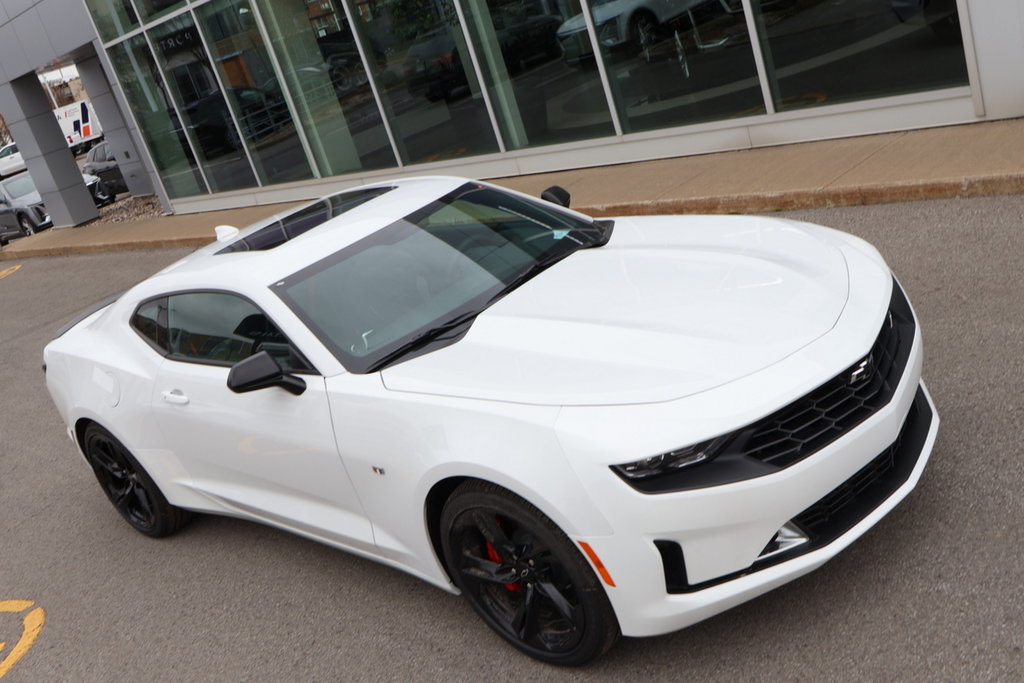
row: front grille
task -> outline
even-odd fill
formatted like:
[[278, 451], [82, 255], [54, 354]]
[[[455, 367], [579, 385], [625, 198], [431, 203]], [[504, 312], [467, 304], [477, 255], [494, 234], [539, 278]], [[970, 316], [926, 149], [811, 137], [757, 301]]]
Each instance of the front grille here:
[[920, 386], [896, 441], [870, 462], [844, 482], [792, 519], [810, 537], [810, 542], [756, 562], [746, 570], [698, 584], [689, 584], [686, 577], [685, 564], [681, 547], [674, 541], [657, 540], [655, 544], [662, 558], [666, 581], [666, 590], [670, 593], [689, 593], [723, 583], [777, 564], [828, 545], [846, 533], [878, 507], [909, 479], [923, 452], [934, 414]]
[[706, 463], [645, 480], [626, 480], [631, 486], [645, 493], [666, 493], [726, 484], [776, 472], [802, 460], [835, 441], [889, 403], [902, 377], [908, 361], [915, 332], [915, 323], [909, 303], [899, 285], [894, 281], [888, 314], [868, 354], [811, 392], [781, 409], [727, 436], [719, 453]]
[[[914, 330], [913, 317], [903, 318], [892, 312], [900, 307], [893, 300], [889, 313], [869, 354], [806, 396], [749, 428], [744, 451], [747, 456], [781, 468], [799, 461], [828, 444], [866, 419], [890, 401], [902, 375], [910, 349]], [[893, 299], [902, 298], [905, 306], [906, 301], [899, 287], [894, 285]]]

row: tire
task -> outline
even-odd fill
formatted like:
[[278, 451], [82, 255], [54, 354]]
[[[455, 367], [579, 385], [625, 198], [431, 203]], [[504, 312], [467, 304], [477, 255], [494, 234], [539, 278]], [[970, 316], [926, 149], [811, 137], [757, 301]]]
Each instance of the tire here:
[[579, 666], [597, 658], [613, 646], [620, 636], [617, 619], [599, 580], [583, 555], [553, 522], [525, 500], [495, 485], [473, 481], [460, 485], [448, 499], [441, 513], [441, 537], [445, 561], [454, 582], [476, 612], [494, 631], [519, 650], [540, 661], [556, 665]]
[[36, 233], [36, 227], [33, 221], [26, 215], [19, 215], [18, 220], [21, 231], [24, 236], [29, 236]]
[[638, 11], [630, 20], [630, 36], [634, 42], [636, 51], [646, 63], [650, 63], [653, 58], [651, 51], [652, 46], [657, 42], [658, 23], [655, 17], [647, 11]]
[[125, 520], [137, 531], [153, 538], [168, 536], [183, 527], [191, 517], [190, 512], [170, 504], [144, 469], [122, 444], [105, 429], [93, 423], [85, 431], [83, 442], [84, 452], [104, 493]]

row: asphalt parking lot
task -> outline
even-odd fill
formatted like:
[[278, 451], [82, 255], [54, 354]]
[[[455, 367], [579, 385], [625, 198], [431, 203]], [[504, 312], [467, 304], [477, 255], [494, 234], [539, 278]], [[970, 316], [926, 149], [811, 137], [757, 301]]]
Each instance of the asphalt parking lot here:
[[[12, 681], [234, 681], [627, 679], [700, 680], [1021, 680], [1024, 676], [1024, 495], [1024, 458], [1020, 456], [1024, 370], [1024, 195], [804, 211], [780, 214], [848, 230], [874, 242], [900, 277], [921, 319], [925, 336], [925, 378], [943, 420], [938, 441], [920, 486], [888, 518], [836, 559], [805, 578], [690, 629], [658, 638], [623, 640], [612, 652], [587, 668], [567, 671], [544, 666], [514, 652], [487, 629], [461, 600], [391, 569], [267, 527], [226, 518], [202, 517], [168, 540], [151, 540], [131, 530], [108, 504], [84, 462], [77, 457], [43, 385], [40, 351], [52, 332], [77, 311], [163, 267], [189, 250], [109, 253], [0, 262], [0, 644], [0, 676]], [[4, 669], [29, 614], [36, 615], [34, 639], [17, 662]]]

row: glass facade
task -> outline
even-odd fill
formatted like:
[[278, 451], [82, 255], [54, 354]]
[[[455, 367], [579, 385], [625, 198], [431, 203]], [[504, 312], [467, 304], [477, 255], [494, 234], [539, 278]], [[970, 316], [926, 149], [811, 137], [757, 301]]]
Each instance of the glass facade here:
[[828, 0], [805, 0], [787, 3], [782, 0], [753, 0], [764, 55], [775, 106], [779, 111], [804, 107], [852, 101], [969, 84], [955, 0], [935, 0], [926, 4], [916, 0], [847, 0], [839, 3]]
[[742, 117], [770, 118], [791, 110], [965, 86], [970, 84], [955, 0], [469, 0], [85, 0], [169, 197], [178, 198], [506, 152], [617, 136]]

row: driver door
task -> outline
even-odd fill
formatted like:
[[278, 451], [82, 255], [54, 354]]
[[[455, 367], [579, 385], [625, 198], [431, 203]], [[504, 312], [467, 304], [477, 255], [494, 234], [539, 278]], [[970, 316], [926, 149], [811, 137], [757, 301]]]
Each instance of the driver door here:
[[[135, 316], [152, 318], [156, 324], [142, 327], [164, 329], [168, 354], [159, 370], [151, 402], [163, 441], [185, 467], [194, 488], [222, 508], [325, 540], [367, 550], [374, 548], [372, 530], [339, 455], [333, 431], [324, 378], [316, 373], [271, 321], [251, 301], [225, 292], [192, 292], [168, 296], [143, 305]], [[227, 378], [232, 364], [264, 349], [286, 370], [304, 379], [307, 389], [299, 396], [275, 387], [238, 394], [228, 389]]]

